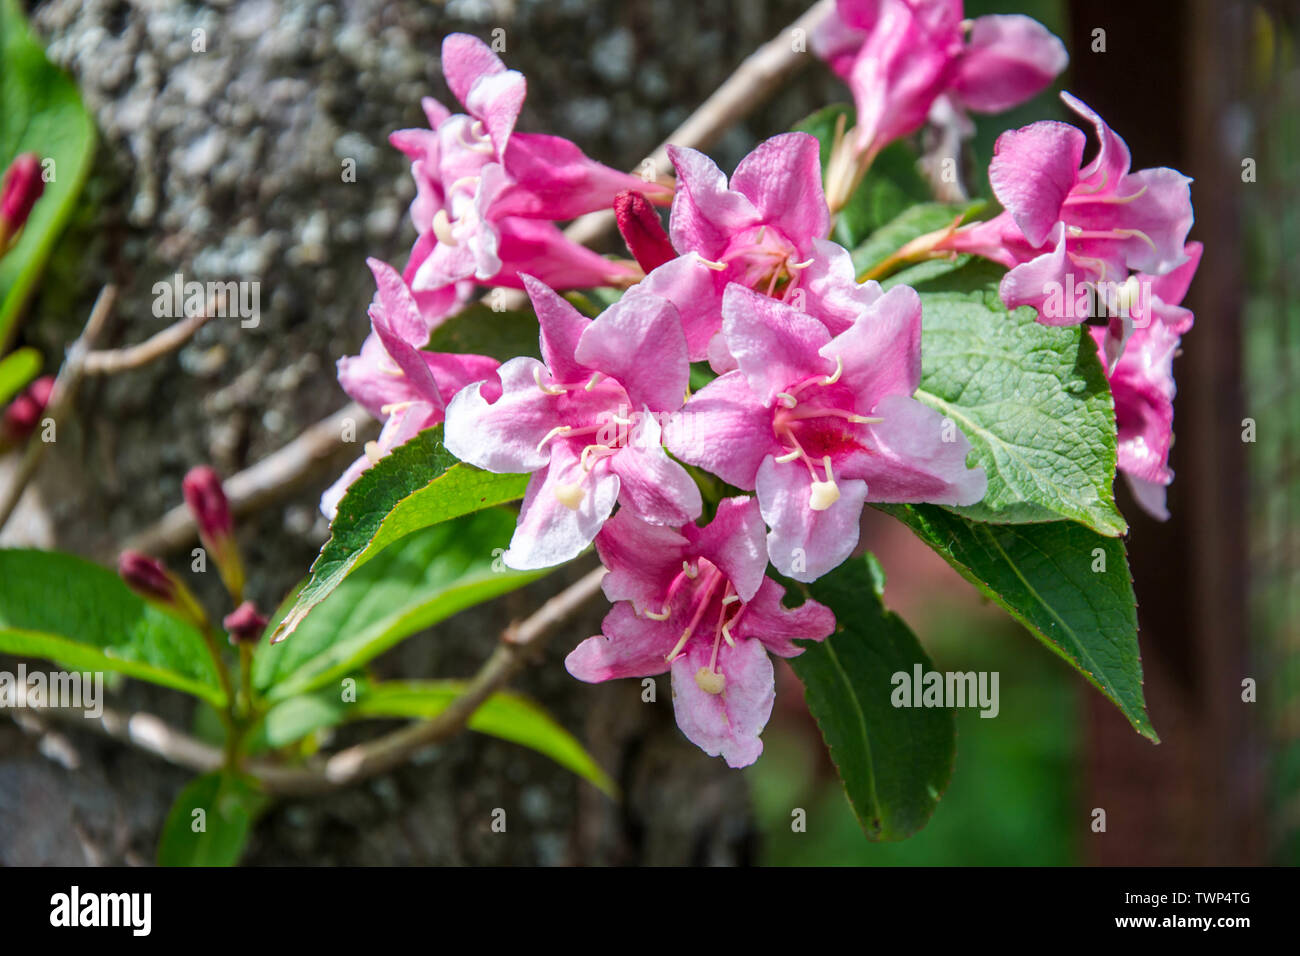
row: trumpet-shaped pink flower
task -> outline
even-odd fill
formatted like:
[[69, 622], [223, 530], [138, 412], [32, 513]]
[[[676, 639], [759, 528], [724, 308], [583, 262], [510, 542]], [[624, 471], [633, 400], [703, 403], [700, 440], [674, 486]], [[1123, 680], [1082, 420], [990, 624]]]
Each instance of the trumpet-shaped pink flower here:
[[602, 585], [614, 606], [603, 621], [602, 634], [587, 639], [568, 655], [565, 666], [575, 677], [590, 682], [671, 672], [674, 706], [678, 725], [690, 740], [711, 756], [721, 755], [732, 768], [752, 764], [762, 752], [760, 734], [770, 716], [775, 696], [774, 673], [768, 653], [790, 658], [803, 652], [794, 639], [824, 640], [836, 627], [832, 611], [811, 600], [792, 610], [782, 604], [784, 589], [767, 577], [763, 522], [753, 498], [737, 497], [722, 501], [712, 522], [702, 528], [690, 523], [676, 530], [643, 522], [627, 509], [621, 509], [596, 537], [596, 547], [609, 572]]
[[502, 473], [534, 473], [525, 496], [517, 529], [502, 561], [517, 569], [541, 568], [570, 560], [590, 544], [617, 502], [651, 523], [677, 525], [699, 516], [702, 506], [699, 490], [684, 468], [665, 455], [658, 416], [676, 411], [682, 406], [689, 375], [685, 342], [677, 312], [669, 301], [645, 294], [616, 303], [595, 320], [588, 319], [541, 282], [526, 275], [524, 282], [539, 318], [542, 361], [525, 357], [508, 360], [499, 370], [502, 394], [495, 400], [478, 385], [467, 387], [453, 398], [447, 413], [446, 446], [458, 458], [487, 470]]
[[421, 247], [410, 285], [420, 294], [472, 277], [481, 282], [519, 287], [518, 271], [523, 268], [558, 287], [596, 285], [636, 277], [635, 270], [610, 261], [565, 238], [554, 222], [610, 206], [616, 193], [633, 188], [666, 203], [671, 190], [592, 161], [574, 144], [559, 137], [514, 132], [527, 90], [523, 75], [507, 68], [481, 40], [465, 34], [451, 34], [443, 41], [442, 64], [448, 85], [467, 112], [454, 114], [430, 97], [422, 102], [431, 129], [398, 130], [390, 141], [410, 157], [418, 194], [411, 207], [412, 220], [422, 236], [432, 235], [436, 241]]
[[959, 229], [935, 248], [976, 253], [1010, 268], [999, 289], [1008, 309], [1027, 304], [1038, 309], [1041, 322], [1056, 325], [1078, 324], [1088, 317], [1073, 310], [1053, 307], [1062, 289], [1102, 283], [1124, 284], [1131, 271], [1161, 276], [1183, 263], [1186, 237], [1194, 220], [1188, 178], [1170, 168], [1155, 168], [1131, 172], [1128, 147], [1093, 110], [1069, 94], [1061, 93], [1066, 104], [1093, 123], [1101, 146], [1096, 158], [1080, 169], [1086, 138], [1082, 131], [1065, 123], [1046, 121], [1001, 134], [990, 167], [990, 182], [1005, 211], [992, 220]]
[[854, 148], [869, 159], [891, 142], [918, 130], [942, 98], [945, 113], [960, 118], [967, 112], [998, 113], [1018, 105], [1045, 89], [1069, 62], [1063, 44], [1036, 20], [1020, 15], [995, 15], [964, 21], [962, 0], [838, 0], [835, 13], [821, 23], [813, 36], [813, 48], [852, 89], [857, 113]]
[[[1199, 263], [1202, 250], [1200, 243], [1187, 244], [1187, 262], [1163, 276], [1138, 276], [1139, 281], [1150, 284], [1149, 302], [1145, 311], [1133, 310], [1131, 335], [1121, 355], [1108, 370], [1115, 408], [1118, 437], [1118, 465], [1140, 506], [1158, 519], [1167, 520], [1166, 489], [1175, 477], [1167, 462], [1172, 441], [1173, 401], [1176, 391], [1172, 366], [1182, 336], [1195, 321], [1192, 312], [1180, 306]], [[1089, 329], [1103, 352], [1114, 331], [1101, 327]]]
[[482, 384], [487, 395], [499, 397], [500, 387], [493, 374], [498, 364], [493, 358], [470, 354], [434, 353], [422, 350], [430, 335], [427, 322], [406, 282], [390, 266], [376, 259], [367, 260], [379, 289], [369, 311], [372, 327], [359, 355], [338, 360], [338, 378], [343, 389], [377, 418], [386, 422], [377, 441], [368, 444], [364, 452], [322, 496], [321, 511], [332, 518], [346, 489], [370, 465], [423, 430], [443, 422], [447, 402], [467, 383], [488, 380]]
[[915, 291], [902, 285], [876, 298], [845, 330], [833, 336], [822, 322], [773, 299], [732, 284], [723, 298], [723, 336], [738, 365], [693, 395], [684, 410], [694, 427], [671, 434], [668, 447], [678, 458], [707, 469], [735, 487], [756, 490], [762, 514], [771, 529], [767, 549], [776, 568], [801, 582], [814, 580], [846, 559], [857, 543], [859, 518], [865, 501], [971, 504], [983, 498], [987, 484], [983, 469], [966, 469], [968, 442], [953, 424], [912, 397], [920, 380], [921, 303]]

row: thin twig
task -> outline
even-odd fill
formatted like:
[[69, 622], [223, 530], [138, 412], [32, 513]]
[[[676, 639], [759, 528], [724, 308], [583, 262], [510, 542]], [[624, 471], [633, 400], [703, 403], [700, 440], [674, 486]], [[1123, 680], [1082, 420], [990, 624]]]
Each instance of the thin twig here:
[[[69, 408], [84, 374], [84, 364], [90, 349], [102, 330], [112, 310], [117, 290], [113, 284], [104, 286], [98, 295], [82, 333], [67, 350], [65, 360], [54, 382], [42, 419], [41, 432], [52, 422], [55, 426]], [[27, 485], [35, 474], [50, 445], [41, 434], [34, 433], [29, 439], [23, 458], [13, 479], [0, 496], [0, 528], [3, 528], [18, 504]]]
[[[297, 438], [252, 466], [233, 475], [222, 484], [234, 514], [244, 514], [274, 501], [311, 478], [322, 465], [335, 459], [340, 448], [345, 445], [343, 435], [346, 425], [352, 423], [357, 445], [378, 432], [378, 425], [360, 404], [353, 402], [327, 418], [309, 427]], [[150, 554], [162, 554], [183, 547], [196, 539], [197, 530], [188, 507], [179, 505], [166, 512], [158, 521], [129, 540], [124, 547]]]
[[208, 308], [200, 313], [185, 317], [142, 342], [135, 345], [116, 349], [94, 351], [85, 356], [84, 375], [110, 375], [141, 367], [181, 347], [205, 324], [217, 313], [210, 302]]
[[[339, 789], [398, 767], [417, 750], [450, 738], [463, 730], [478, 707], [500, 690], [543, 648], [552, 635], [599, 592], [605, 568], [597, 568], [544, 603], [535, 613], [505, 631], [498, 646], [457, 698], [436, 716], [340, 752], [329, 759], [301, 767], [291, 767], [265, 759], [248, 761], [244, 769], [258, 778], [267, 794], [275, 796], [304, 796]], [[85, 725], [172, 763], [201, 773], [218, 769], [224, 763], [221, 749], [199, 740], [146, 712], [125, 713], [105, 708], [99, 717], [86, 719]], [[86, 717], [82, 710], [71, 708], [30, 708], [42, 714], [70, 721]]]

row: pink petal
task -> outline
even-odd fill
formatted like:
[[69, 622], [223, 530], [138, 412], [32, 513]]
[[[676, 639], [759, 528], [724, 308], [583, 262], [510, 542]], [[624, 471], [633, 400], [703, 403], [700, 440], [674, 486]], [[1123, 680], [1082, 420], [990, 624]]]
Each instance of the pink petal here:
[[1083, 102], [1067, 92], [1062, 91], [1060, 97], [1069, 108], [1093, 124], [1100, 145], [1098, 154], [1088, 166], [1079, 172], [1079, 182], [1087, 184], [1090, 191], [1115, 190], [1130, 169], [1131, 159], [1129, 151], [1123, 139], [1113, 132], [1100, 116]]
[[454, 33], [446, 36], [442, 43], [441, 62], [443, 73], [449, 87], [460, 102], [467, 105], [469, 96], [475, 82], [483, 77], [506, 72], [506, 67], [493, 51], [481, 40], [469, 34]]
[[666, 658], [677, 638], [667, 622], [638, 617], [630, 604], [619, 601], [607, 614], [602, 625], [603, 633], [586, 639], [565, 658], [565, 666], [571, 675], [580, 680], [592, 683], [621, 678], [653, 676], [668, 670]]
[[761, 642], [741, 641], [733, 648], [723, 643], [716, 666], [725, 678], [725, 690], [720, 694], [712, 694], [701, 689], [696, 680], [696, 672], [710, 664], [711, 648], [707, 642], [692, 641], [686, 652], [674, 660], [671, 666], [674, 707], [678, 726], [688, 738], [710, 756], [722, 756], [731, 768], [747, 766], [756, 761], [763, 748], [759, 735], [769, 719], [775, 699], [774, 673], [770, 660]]
[[1012, 268], [1001, 280], [999, 290], [1003, 302], [1009, 310], [1028, 305], [1039, 311], [1039, 321], [1051, 325], [1077, 325], [1087, 316], [1077, 315], [1072, 307], [1059, 309], [1045, 308], [1046, 301], [1054, 294], [1064, 295], [1067, 274], [1071, 266], [1066, 250], [1064, 223], [1059, 223], [1049, 239], [1051, 250]]
[[454, 397], [447, 408], [444, 441], [449, 451], [459, 459], [489, 471], [508, 474], [533, 472], [545, 466], [551, 458], [550, 446], [541, 443], [560, 422], [554, 406], [555, 397], [542, 392], [536, 385], [534, 373], [545, 376], [546, 368], [534, 358], [520, 357], [504, 363], [498, 371], [502, 396], [494, 403], [488, 404], [485, 383], [470, 384]]
[[496, 222], [500, 238], [498, 252], [501, 262], [501, 271], [486, 281], [488, 285], [523, 288], [520, 272], [530, 274], [554, 289], [564, 290], [596, 287], [618, 283], [625, 279], [635, 279], [640, 273], [626, 265], [605, 258], [593, 251], [568, 239], [553, 222], [509, 216]]
[[683, 425], [669, 429], [666, 447], [679, 459], [703, 468], [730, 484], [743, 489], [752, 489], [759, 465], [768, 454], [781, 454], [781, 448], [772, 430], [772, 411], [753, 396], [742, 373], [735, 371], [722, 375], [694, 394], [681, 413]]
[[730, 351], [754, 394], [763, 404], [770, 405], [778, 393], [812, 375], [828, 375], [835, 370], [834, 362], [826, 359], [818, 351], [830, 341], [830, 334], [821, 322], [775, 299], [733, 283], [727, 287], [723, 297], [723, 333]]
[[577, 383], [589, 379], [594, 372], [593, 368], [577, 360], [576, 353], [582, 337], [593, 321], [579, 313], [575, 307], [542, 282], [529, 275], [520, 275], [539, 320], [541, 354], [553, 381], [563, 384]]
[[1167, 505], [1167, 487], [1165, 483], [1147, 481], [1128, 473], [1124, 473], [1125, 480], [1135, 500], [1142, 509], [1154, 518], [1161, 521], [1166, 521], [1171, 517]]
[[687, 254], [670, 260], [649, 273], [645, 279], [631, 287], [623, 296], [623, 302], [640, 295], [657, 295], [673, 303], [676, 308], [685, 337], [689, 361], [701, 361], [707, 357], [710, 342], [721, 328], [721, 299], [716, 290], [713, 271], [694, 254]]
[[842, 364], [841, 382], [869, 407], [888, 394], [912, 395], [920, 383], [922, 308], [919, 295], [908, 286], [896, 286], [877, 300], [857, 318], [853, 325], [821, 348], [821, 354], [832, 361], [838, 357]]
[[770, 653], [785, 658], [796, 657], [805, 650], [793, 643], [795, 639], [821, 641], [834, 632], [836, 625], [834, 614], [826, 607], [813, 600], [807, 600], [797, 608], [787, 608], [782, 604], [786, 590], [769, 578], [764, 577], [756, 595], [748, 602], [738, 622], [732, 630], [733, 635], [746, 637], [762, 643]]
[[681, 570], [690, 542], [681, 532], [664, 526], [651, 524], [636, 516], [631, 509], [621, 508], [606, 523], [594, 541], [602, 563], [609, 571], [602, 582], [603, 591], [610, 602], [631, 601], [639, 613], [648, 609], [658, 612], [671, 582]]
[[517, 215], [540, 219], [568, 220], [590, 212], [611, 208], [616, 195], [621, 192], [648, 193], [667, 202], [671, 191], [653, 182], [647, 183], [639, 177], [618, 171], [589, 158], [571, 141], [555, 136], [519, 133], [512, 136], [503, 163], [517, 185], [499, 200], [493, 211], [498, 215]]
[[743, 601], [750, 601], [764, 580], [767, 564], [767, 553], [765, 541], [765, 528], [756, 499], [749, 496], [738, 496], [721, 500], [713, 520], [703, 528], [688, 525], [682, 532], [691, 540], [693, 551], [711, 562], [723, 572]]
[[730, 187], [750, 200], [763, 222], [775, 224], [800, 250], [805, 250], [812, 239], [825, 237], [830, 231], [829, 213], [823, 191], [819, 144], [815, 137], [803, 132], [791, 132], [772, 137], [761, 143], [741, 161], [731, 179]]
[[514, 127], [526, 96], [526, 79], [517, 71], [509, 70], [503, 72], [482, 76], [472, 86], [465, 103], [469, 112], [481, 120], [495, 150], [495, 155], [500, 158], [505, 156]]
[[1045, 243], [1051, 230], [1062, 217], [1063, 204], [1076, 182], [1086, 139], [1081, 131], [1070, 125], [1053, 121], [1041, 121], [1017, 130], [1004, 132], [998, 139], [989, 169], [990, 182], [998, 199], [1011, 215], [1031, 245], [1040, 246]]
[[1068, 65], [1069, 58], [1063, 43], [1039, 22], [1024, 15], [987, 15], [975, 19], [953, 83], [963, 105], [980, 113], [999, 113], [1019, 105], [1045, 89]]
[[681, 253], [694, 251], [709, 259], [715, 259], [724, 252], [728, 241], [733, 235], [759, 222], [761, 217], [747, 197], [728, 188], [726, 177], [711, 159], [696, 150], [671, 145], [666, 149], [676, 171], [678, 180], [670, 217], [669, 231], [674, 247]]
[[599, 370], [614, 378], [624, 387], [634, 408], [648, 407], [655, 411], [674, 411], [682, 406], [689, 381], [689, 365], [686, 340], [676, 308], [666, 299], [654, 295], [642, 294], [620, 300], [587, 325], [577, 345], [575, 357], [582, 366]]
[[811, 582], [839, 565], [851, 554], [858, 541], [861, 512], [868, 493], [868, 482], [836, 474], [839, 498], [825, 510], [815, 511], [810, 508], [811, 478], [806, 465], [800, 461], [777, 463], [773, 457], [767, 457], [759, 467], [756, 480], [757, 494], [763, 517], [771, 529], [767, 541], [769, 555], [773, 564], [781, 573], [798, 581]]
[[620, 479], [619, 501], [641, 518], [653, 524], [677, 526], [696, 519], [703, 509], [699, 487], [681, 465], [669, 458], [660, 445], [660, 429], [652, 414], [641, 413], [629, 444], [608, 459], [608, 466]]
[[883, 294], [880, 284], [874, 280], [858, 283], [850, 252], [839, 245], [826, 239], [815, 239], [813, 243], [813, 262], [802, 274], [799, 288], [805, 292], [805, 311], [825, 325], [832, 335], [837, 335], [844, 331]]
[[[579, 458], [567, 442], [552, 443], [550, 463], [546, 470], [534, 474], [528, 485], [517, 526], [509, 548], [502, 556], [503, 564], [518, 570], [532, 570], [558, 565], [576, 557], [588, 547], [613, 509], [619, 493], [619, 478], [612, 471], [598, 465], [589, 471], [582, 467]], [[576, 485], [582, 492], [578, 507], [574, 509], [563, 503], [557, 491]]]
[[872, 414], [884, 418], [883, 422], [867, 426], [866, 452], [840, 468], [846, 476], [865, 479], [870, 501], [971, 505], [981, 500], [987, 491], [987, 478], [983, 468], [968, 468], [966, 462], [971, 445], [959, 428], [945, 426], [945, 419], [940, 413], [909, 397], [889, 395], [876, 404]]

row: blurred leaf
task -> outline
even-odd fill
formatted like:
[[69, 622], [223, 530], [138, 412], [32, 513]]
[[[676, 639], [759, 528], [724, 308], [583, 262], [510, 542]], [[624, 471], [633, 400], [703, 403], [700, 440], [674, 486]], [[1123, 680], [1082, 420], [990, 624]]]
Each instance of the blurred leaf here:
[[5, 405], [38, 375], [42, 365], [42, 355], [34, 348], [21, 348], [0, 359], [0, 406]]
[[896, 217], [871, 233], [865, 241], [852, 250], [852, 258], [856, 273], [861, 277], [883, 262], [909, 242], [921, 236], [948, 227], [956, 221], [964, 221], [983, 208], [984, 202], [979, 201], [965, 204], [926, 202], [910, 206]]
[[331, 527], [331, 534], [312, 567], [310, 577], [298, 595], [294, 605], [274, 633], [279, 639], [290, 636], [308, 613], [342, 583], [344, 579], [397, 540], [417, 530], [522, 497], [528, 481], [527, 475], [496, 475], [461, 463], [443, 447], [441, 425], [423, 432], [390, 453], [366, 471], [347, 489]]
[[26, 23], [16, 0], [0, 0], [0, 143], [0, 176], [18, 154], [34, 152], [44, 161], [53, 160], [54, 177], [34, 207], [16, 246], [0, 259], [0, 343], [5, 342], [59, 235], [74, 207], [90, 167], [95, 141], [94, 123], [83, 106], [73, 80], [50, 63]]
[[[539, 704], [517, 693], [502, 691], [489, 698], [471, 717], [467, 726], [472, 730], [522, 745], [542, 754], [591, 783], [610, 796], [617, 796], [617, 787], [576, 738], [555, 721]], [[415, 719], [430, 719], [445, 710], [468, 686], [465, 681], [436, 680], [424, 681], [384, 682], [370, 685], [349, 711], [349, 717], [401, 717]]]
[[495, 311], [482, 302], [475, 302], [434, 329], [426, 350], [434, 352], [486, 355], [503, 362], [518, 356], [540, 357], [538, 320], [530, 310]]
[[[1127, 527], [1115, 504], [1112, 488], [1116, 465], [1116, 431], [1111, 393], [1093, 341], [1083, 327], [1051, 327], [1038, 323], [1033, 308], [1006, 311], [996, 290], [1001, 268], [988, 262], [976, 261], [917, 284], [923, 307], [922, 379], [915, 397], [953, 421], [973, 446], [969, 463], [985, 468], [989, 487], [982, 502], [953, 510], [977, 520], [1005, 523], [1029, 523], [1070, 519], [1111, 537], [1124, 533]], [[905, 282], [911, 270], [894, 278]]]
[[71, 669], [110, 670], [196, 695], [219, 707], [226, 704], [210, 654], [200, 634], [192, 627], [152, 607], [128, 589], [113, 572], [72, 555], [32, 550], [0, 550], [0, 652], [49, 659]]
[[856, 816], [869, 840], [902, 840], [923, 827], [930, 818], [951, 777], [955, 759], [954, 712], [949, 708], [893, 707], [893, 675], [902, 672], [911, 677], [917, 664], [927, 673], [934, 667], [910, 629], [883, 605], [883, 572], [870, 554], [863, 559], [852, 559], [810, 585], [812, 597], [832, 609], [837, 617], [837, 631], [823, 642], [799, 641], [807, 650], [789, 662], [805, 687], [807, 703], [820, 728]]
[[[879, 154], [846, 205], [837, 218], [832, 238], [848, 249], [853, 249], [874, 232], [918, 203], [928, 203], [933, 197], [929, 185], [918, 169], [916, 155], [908, 145], [900, 141], [889, 146]], [[854, 107], [838, 104], [821, 109], [795, 125], [794, 130], [808, 133], [818, 138], [821, 148], [821, 164], [824, 172], [829, 161], [837, 120], [841, 115], [845, 115], [845, 130], [851, 129], [855, 121]]]
[[977, 588], [1028, 628], [1032, 634], [1065, 659], [1116, 705], [1140, 734], [1159, 742], [1146, 712], [1137, 631], [1136, 604], [1123, 541], [1095, 533], [1071, 521], [1028, 525], [995, 525], [978, 523], [936, 506], [881, 505], [876, 507], [897, 517]]
[[222, 772], [213, 772], [199, 777], [187, 785], [178, 796], [164, 824], [158, 850], [158, 863], [162, 866], [232, 866], [238, 863], [245, 847], [252, 823], [266, 802], [251, 779]]
[[283, 700], [340, 679], [405, 638], [474, 605], [508, 592], [544, 575], [548, 570], [521, 572], [507, 568], [498, 561], [515, 528], [514, 514], [496, 507], [416, 531], [381, 552], [345, 580], [306, 617], [288, 642], [259, 645], [254, 664], [253, 684], [271, 700]]

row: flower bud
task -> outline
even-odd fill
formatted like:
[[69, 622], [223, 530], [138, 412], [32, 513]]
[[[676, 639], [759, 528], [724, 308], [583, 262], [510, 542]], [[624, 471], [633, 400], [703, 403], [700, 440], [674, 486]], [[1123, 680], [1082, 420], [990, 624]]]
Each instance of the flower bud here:
[[27, 220], [33, 206], [43, 193], [44, 187], [39, 159], [34, 153], [26, 153], [17, 157], [6, 172], [0, 187], [0, 254], [7, 250]]
[[201, 540], [210, 553], [227, 589], [236, 602], [241, 601], [244, 582], [244, 574], [233, 532], [233, 520], [228, 502], [217, 473], [209, 466], [197, 466], [187, 473], [182, 484], [184, 498], [196, 522]]
[[118, 574], [131, 590], [150, 603], [183, 618], [201, 629], [206, 627], [206, 616], [197, 600], [185, 585], [159, 561], [141, 553], [129, 550], [121, 553], [118, 562]]
[[254, 643], [260, 639], [267, 626], [267, 618], [259, 613], [252, 601], [244, 601], [238, 608], [223, 619], [223, 625], [229, 634], [230, 644]]
[[642, 194], [630, 190], [621, 192], [614, 199], [614, 209], [618, 228], [629, 250], [644, 272], [648, 273], [658, 266], [677, 257], [656, 211], [652, 205]]
[[48, 404], [54, 385], [54, 378], [50, 376], [42, 376], [34, 381], [8, 405], [0, 419], [0, 443], [16, 444], [25, 440], [38, 426]]

